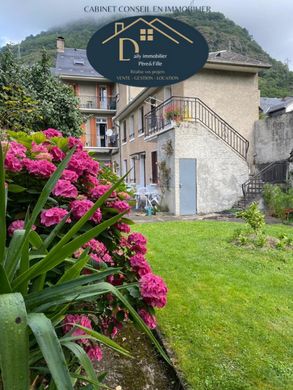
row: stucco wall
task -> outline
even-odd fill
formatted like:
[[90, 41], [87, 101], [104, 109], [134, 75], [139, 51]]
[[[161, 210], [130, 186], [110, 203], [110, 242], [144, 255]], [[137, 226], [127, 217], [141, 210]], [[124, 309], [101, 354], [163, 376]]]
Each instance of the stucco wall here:
[[260, 120], [255, 123], [255, 130], [254, 134], [255, 138], [255, 160], [256, 164], [260, 164], [283, 160], [288, 158], [293, 147], [293, 112], [269, 118], [264, 120]]
[[[169, 194], [168, 199], [169, 212], [180, 215], [179, 166], [179, 162], [180, 158], [192, 158], [197, 159], [197, 213], [207, 213], [221, 211], [231, 208], [234, 204], [242, 195], [242, 184], [249, 178], [249, 172], [247, 162], [240, 157], [222, 141], [198, 123], [196, 124], [184, 123], [168, 133], [173, 133], [174, 141], [174, 157], [170, 164], [171, 169], [174, 169], [174, 188], [172, 188], [173, 194]], [[158, 145], [162, 145], [166, 141], [168, 132], [158, 136]]]
[[251, 73], [224, 71], [204, 69], [184, 82], [184, 96], [194, 97], [198, 97], [227, 122], [236, 130], [240, 133], [250, 142], [249, 155], [249, 162], [253, 162], [253, 135], [254, 123], [259, 117], [259, 101], [258, 78], [257, 74]]

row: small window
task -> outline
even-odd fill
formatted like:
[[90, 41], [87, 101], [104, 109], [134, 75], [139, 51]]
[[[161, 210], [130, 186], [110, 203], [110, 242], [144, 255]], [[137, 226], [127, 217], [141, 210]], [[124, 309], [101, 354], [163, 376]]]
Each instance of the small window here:
[[123, 134], [122, 141], [124, 144], [127, 140], [127, 127], [126, 120], [124, 120], [123, 125]]
[[140, 29], [140, 40], [143, 41], [152, 41], [154, 40], [153, 33], [153, 29]]
[[129, 139], [134, 139], [135, 135], [134, 130], [134, 115], [132, 115], [130, 116], [129, 129]]

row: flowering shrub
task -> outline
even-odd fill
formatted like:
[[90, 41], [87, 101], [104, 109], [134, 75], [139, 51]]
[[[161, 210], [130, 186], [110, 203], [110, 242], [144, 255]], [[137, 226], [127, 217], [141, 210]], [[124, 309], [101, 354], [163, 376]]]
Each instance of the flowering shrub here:
[[182, 111], [179, 106], [178, 106], [174, 104], [170, 104], [165, 108], [164, 112], [166, 119], [171, 120], [179, 121], [182, 120]]
[[[83, 228], [83, 232], [89, 231], [112, 217], [121, 213], [128, 214], [130, 210], [129, 197], [125, 185], [121, 184], [107, 196], [107, 192], [112, 187], [113, 173], [107, 178], [107, 171], [84, 150], [80, 141], [73, 137], [65, 138], [57, 129], [47, 129], [47, 130], [29, 135], [21, 132], [7, 132], [6, 140], [2, 144], [5, 154], [6, 179], [9, 194], [7, 206], [8, 222], [8, 242], [15, 230], [23, 229], [28, 210], [32, 210], [43, 188], [69, 150], [76, 148], [66, 168], [55, 185], [44, 207], [32, 228], [43, 239], [47, 238], [57, 224], [63, 223], [62, 228], [53, 238], [56, 242], [68, 232], [74, 224], [84, 216], [97, 200], [104, 196], [102, 204], [93, 214]], [[79, 262], [84, 254], [90, 255], [90, 263], [85, 264], [81, 272], [89, 275], [93, 269], [111, 271], [111, 267], [115, 267], [115, 272], [109, 272], [106, 281], [114, 286], [125, 286], [122, 293], [137, 311], [148, 327], [153, 330], [156, 325], [154, 308], [163, 308], [166, 303], [167, 287], [161, 278], [153, 274], [150, 266], [145, 257], [147, 250], [145, 237], [130, 230], [130, 221], [122, 215], [118, 222], [110, 227], [75, 251], [72, 261]], [[123, 326], [132, 317], [129, 312], [113, 294], [109, 293], [95, 300], [69, 307], [63, 321], [62, 331], [76, 336], [84, 336], [85, 332], [81, 328], [76, 328], [77, 324], [114, 337]], [[87, 353], [91, 360], [101, 360], [102, 352], [98, 344], [87, 338], [82, 337], [76, 341]], [[60, 277], [70, 267], [62, 262], [53, 273], [47, 274], [46, 282], [48, 286], [56, 284]]]

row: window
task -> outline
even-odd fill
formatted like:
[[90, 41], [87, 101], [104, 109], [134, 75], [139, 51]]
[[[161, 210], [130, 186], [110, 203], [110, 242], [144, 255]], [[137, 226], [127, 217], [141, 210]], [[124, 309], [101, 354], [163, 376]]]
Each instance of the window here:
[[77, 58], [73, 60], [75, 66], [76, 65], [84, 65], [85, 63], [84, 59], [78, 58]]
[[171, 98], [172, 94], [172, 91], [171, 86], [165, 86], [164, 89], [164, 101], [165, 101]]
[[129, 131], [129, 139], [134, 139], [135, 134], [134, 133], [134, 115], [132, 115], [130, 116]]
[[124, 144], [127, 140], [127, 129], [126, 120], [124, 120], [123, 125], [123, 132], [122, 141]]
[[130, 169], [131, 167], [130, 176], [130, 181], [131, 183], [135, 183], [136, 181], [136, 170], [135, 163], [136, 159], [134, 157], [130, 159]]
[[154, 37], [153, 36], [153, 29], [140, 29], [140, 41], [153, 41]]
[[144, 132], [144, 108], [143, 106], [139, 108], [138, 117], [138, 134], [143, 134]]
[[[126, 158], [124, 161], [123, 159], [123, 176], [127, 173], [128, 169], [128, 165], [127, 160]], [[125, 181], [128, 182], [128, 176], [126, 176]]]

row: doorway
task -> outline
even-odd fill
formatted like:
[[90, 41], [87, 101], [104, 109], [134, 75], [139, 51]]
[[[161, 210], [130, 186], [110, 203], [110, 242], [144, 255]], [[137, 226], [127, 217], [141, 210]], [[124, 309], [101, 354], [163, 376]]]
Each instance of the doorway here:
[[197, 211], [197, 198], [196, 200], [197, 190], [196, 186], [197, 184], [197, 159], [179, 159], [179, 186], [180, 208], [180, 215], [195, 215]]
[[107, 123], [107, 119], [105, 118], [98, 118], [96, 121], [96, 127], [97, 143], [97, 147], [106, 147], [107, 145], [106, 139]]

